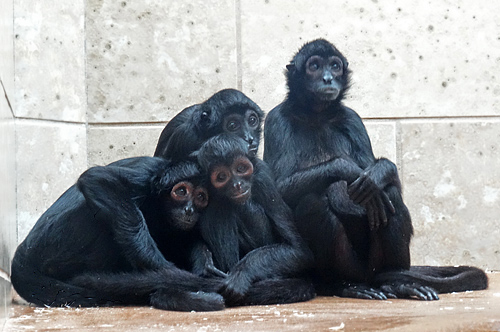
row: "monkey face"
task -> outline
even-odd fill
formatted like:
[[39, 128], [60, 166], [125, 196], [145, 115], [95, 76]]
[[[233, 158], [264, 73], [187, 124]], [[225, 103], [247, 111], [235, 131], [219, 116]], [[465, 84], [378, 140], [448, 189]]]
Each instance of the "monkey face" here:
[[194, 227], [199, 218], [199, 212], [208, 205], [208, 194], [206, 189], [202, 187], [195, 187], [192, 183], [185, 181], [176, 184], [171, 190], [169, 199], [171, 206], [166, 208], [170, 210], [170, 215], [172, 220], [173, 226], [181, 230], [189, 230]]
[[244, 204], [251, 196], [251, 180], [253, 172], [253, 165], [248, 158], [244, 156], [241, 156], [234, 159], [230, 165], [217, 165], [211, 173], [210, 178], [211, 183], [218, 193], [226, 197], [237, 204]]
[[318, 55], [314, 55], [309, 57], [305, 64], [305, 77], [306, 89], [315, 96], [318, 101], [330, 102], [336, 100], [340, 94], [342, 89], [344, 88], [342, 80], [343, 72], [344, 74], [342, 61], [338, 56], [322, 57]]
[[260, 118], [256, 111], [249, 109], [242, 113], [231, 113], [225, 116], [223, 123], [223, 129], [225, 132], [237, 135], [248, 143], [248, 151], [250, 156], [256, 156], [260, 138]]

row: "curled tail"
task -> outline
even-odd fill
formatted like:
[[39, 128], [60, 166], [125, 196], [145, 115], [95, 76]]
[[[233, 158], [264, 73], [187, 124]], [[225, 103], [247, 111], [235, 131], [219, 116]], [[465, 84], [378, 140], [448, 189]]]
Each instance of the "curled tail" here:
[[484, 271], [478, 268], [469, 266], [413, 266], [408, 270], [389, 271], [378, 274], [374, 277], [374, 282], [376, 286], [384, 285], [403, 284], [417, 284], [433, 288], [439, 293], [464, 292], [462, 291], [482, 290], [488, 288], [488, 278]]
[[194, 275], [186, 271], [176, 269], [157, 271], [137, 271], [125, 273], [87, 273], [81, 274], [66, 282], [61, 281], [41, 273], [35, 268], [28, 265], [24, 266], [15, 259], [12, 265], [12, 273], [11, 280], [15, 289], [25, 300], [38, 306], [59, 306], [88, 307], [118, 305], [151, 305], [160, 309], [182, 311], [211, 311], [224, 309], [224, 302], [223, 297], [214, 291], [220, 287], [220, 281], [213, 279], [205, 279]]
[[108, 301], [99, 297], [97, 292], [63, 282], [40, 273], [35, 269], [22, 269], [14, 262], [12, 266], [12, 272], [11, 281], [17, 293], [25, 300], [38, 306], [77, 306], [88, 307], [93, 306], [106, 305]]

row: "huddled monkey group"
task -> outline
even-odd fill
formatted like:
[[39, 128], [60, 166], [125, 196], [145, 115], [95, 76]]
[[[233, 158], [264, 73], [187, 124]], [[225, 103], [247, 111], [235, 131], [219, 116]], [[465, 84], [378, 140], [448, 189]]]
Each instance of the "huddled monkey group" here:
[[[365, 299], [408, 298], [437, 301], [439, 293], [486, 289], [488, 284], [487, 275], [480, 269], [468, 266], [448, 267], [410, 266], [410, 242], [413, 232], [410, 214], [402, 198], [401, 184], [395, 164], [388, 159], [374, 157], [368, 134], [359, 115], [342, 103], [350, 84], [350, 70], [346, 58], [327, 40], [317, 39], [302, 46], [286, 67], [288, 93], [284, 101], [269, 111], [263, 127], [264, 114], [258, 105], [241, 92], [233, 89], [219, 91], [202, 103], [185, 108], [168, 123], [161, 134], [153, 157], [135, 157], [88, 169], [40, 218], [16, 251], [12, 264], [11, 283], [22, 298], [38, 306], [71, 306], [148, 305], [159, 309], [183, 311], [212, 311], [234, 306], [290, 303], [310, 300], [318, 294]], [[265, 137], [263, 161], [256, 156], [263, 128]]]

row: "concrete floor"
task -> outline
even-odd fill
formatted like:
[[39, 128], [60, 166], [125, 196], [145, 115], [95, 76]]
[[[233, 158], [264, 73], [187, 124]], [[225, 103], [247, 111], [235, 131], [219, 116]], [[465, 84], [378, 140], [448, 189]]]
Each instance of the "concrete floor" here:
[[5, 332], [32, 331], [61, 331], [65, 330], [80, 331], [140, 331], [269, 331], [500, 331], [500, 273], [489, 273], [490, 285], [489, 290], [483, 291], [449, 294], [443, 294], [439, 301], [428, 302], [408, 300], [373, 301], [327, 297], [319, 297], [309, 302], [284, 305], [260, 306], [233, 308], [217, 312], [194, 312], [186, 313], [163, 311], [145, 307], [85, 308], [42, 308], [32, 307], [25, 304], [14, 304], [4, 330]]

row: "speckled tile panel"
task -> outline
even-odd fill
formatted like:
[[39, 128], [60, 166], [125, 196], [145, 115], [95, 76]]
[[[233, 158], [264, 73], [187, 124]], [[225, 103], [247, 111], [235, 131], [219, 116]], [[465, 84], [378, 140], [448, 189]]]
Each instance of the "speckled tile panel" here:
[[143, 156], [153, 156], [159, 136], [165, 125], [154, 125], [152, 126], [90, 126], [88, 133], [88, 144], [89, 166], [105, 165], [117, 160], [130, 157]]
[[[0, 0], [1, 11], [0, 14], [0, 67], [0, 77], [8, 95], [14, 98], [14, 54], [13, 29], [14, 31], [13, 22], [13, 1], [9, 0]], [[3, 95], [3, 91], [0, 90], [0, 94]]]
[[497, 79], [500, 68], [500, 41], [498, 24], [500, 9], [500, 2], [467, 0], [431, 3], [423, 0], [400, 2], [366, 1], [340, 1], [318, 0], [313, 3], [306, 1], [273, 0], [259, 1], [241, 0], [243, 89], [267, 111], [282, 101], [286, 93], [285, 79], [283, 71], [295, 52], [306, 42], [318, 38], [325, 38], [335, 44], [346, 57], [353, 72], [353, 85], [346, 103], [357, 111], [363, 117], [429, 117], [484, 115], [500, 115], [500, 86]]
[[6, 109], [4, 99], [0, 96], [0, 112], [3, 116], [0, 116], [0, 205], [0, 270], [10, 272], [10, 258], [12, 257], [13, 251], [16, 245], [16, 176], [15, 153], [15, 124], [13, 119], [8, 117], [4, 117], [5, 113], [11, 111]]
[[402, 123], [402, 169], [405, 200], [412, 214], [415, 234], [412, 246], [412, 260], [414, 264], [436, 264], [443, 265], [470, 264], [492, 269], [500, 269], [500, 189], [500, 121], [442, 121], [430, 122], [410, 121]]
[[155, 0], [146, 2], [89, 0], [86, 4], [87, 30], [87, 65], [89, 104], [89, 121], [94, 123], [105, 122], [154, 122], [167, 121], [186, 106], [203, 101], [221, 88], [236, 87], [236, 32], [234, 0], [214, 1], [163, 1]]
[[18, 230], [18, 240], [22, 241], [43, 212], [54, 203], [57, 198], [68, 188], [75, 183], [78, 177], [87, 167], [86, 125], [53, 123], [41, 121], [26, 120], [17, 122], [16, 128], [17, 136], [17, 189], [18, 197], [17, 208]]
[[75, 122], [84, 122], [86, 117], [86, 109], [84, 41], [84, 2], [66, 0], [54, 2], [15, 0], [15, 54], [16, 106], [15, 113], [17, 117], [47, 119]]
[[397, 157], [396, 132], [396, 125], [394, 121], [389, 122], [385, 122], [365, 120], [364, 123], [371, 141], [373, 151], [376, 158], [384, 157], [391, 160], [396, 164], [398, 163]]

